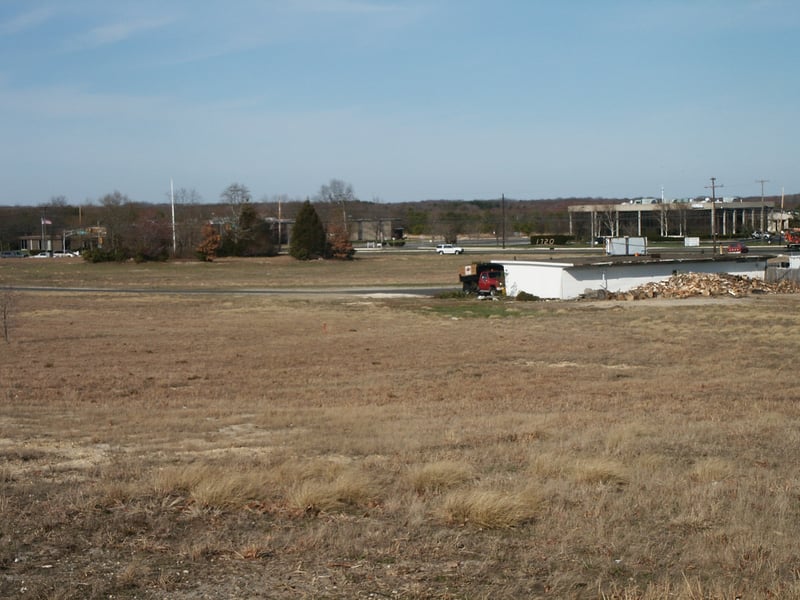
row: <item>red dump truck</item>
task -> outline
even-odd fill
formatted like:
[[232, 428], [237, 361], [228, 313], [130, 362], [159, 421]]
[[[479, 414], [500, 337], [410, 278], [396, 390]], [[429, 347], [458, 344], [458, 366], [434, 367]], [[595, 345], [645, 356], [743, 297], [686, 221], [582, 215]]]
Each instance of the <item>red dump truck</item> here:
[[462, 290], [466, 293], [474, 293], [480, 295], [488, 295], [495, 296], [504, 294], [505, 290], [503, 265], [495, 263], [473, 263], [462, 268], [459, 278], [462, 284]]

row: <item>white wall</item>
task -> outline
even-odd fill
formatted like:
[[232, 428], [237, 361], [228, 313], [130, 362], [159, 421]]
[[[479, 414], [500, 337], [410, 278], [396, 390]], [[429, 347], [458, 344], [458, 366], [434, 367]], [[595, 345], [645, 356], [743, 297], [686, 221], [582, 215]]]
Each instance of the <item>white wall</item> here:
[[562, 298], [562, 279], [565, 268], [572, 266], [572, 263], [559, 263], [524, 261], [517, 261], [507, 262], [503, 261], [502, 264], [505, 272], [506, 294], [513, 297], [523, 291], [544, 298]]
[[627, 291], [647, 283], [666, 280], [674, 273], [726, 273], [764, 279], [767, 259], [725, 261], [715, 260], [682, 260], [628, 263], [596, 263], [581, 265], [566, 263], [520, 261], [494, 261], [503, 265], [506, 276], [506, 293], [513, 297], [522, 291], [544, 298], [563, 299], [575, 299], [588, 290], [605, 289], [611, 292]]

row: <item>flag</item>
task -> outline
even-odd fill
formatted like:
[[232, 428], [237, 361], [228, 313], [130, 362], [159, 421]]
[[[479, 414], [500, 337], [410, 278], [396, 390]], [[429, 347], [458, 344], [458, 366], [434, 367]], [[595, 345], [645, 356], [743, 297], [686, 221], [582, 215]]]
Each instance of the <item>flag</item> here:
[[44, 225], [52, 225], [52, 221], [43, 217], [41, 219], [41, 224]]

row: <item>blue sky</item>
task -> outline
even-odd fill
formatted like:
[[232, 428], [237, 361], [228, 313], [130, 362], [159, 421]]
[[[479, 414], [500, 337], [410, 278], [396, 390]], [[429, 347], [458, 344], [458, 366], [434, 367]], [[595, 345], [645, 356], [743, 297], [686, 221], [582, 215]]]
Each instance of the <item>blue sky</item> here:
[[135, 201], [163, 202], [172, 177], [176, 188], [195, 189], [205, 202], [214, 202], [230, 183], [246, 184], [255, 200], [283, 195], [292, 198], [312, 197], [333, 178], [351, 183], [359, 199], [387, 202], [433, 199], [596, 197], [660, 196], [677, 197], [703, 195], [712, 175], [725, 187], [718, 195], [760, 195], [762, 178], [768, 195], [800, 192], [797, 146], [800, 141], [800, 2], [791, 0], [234, 0], [214, 2], [197, 0], [0, 0], [0, 204], [42, 204], [59, 195], [76, 205], [118, 190]]

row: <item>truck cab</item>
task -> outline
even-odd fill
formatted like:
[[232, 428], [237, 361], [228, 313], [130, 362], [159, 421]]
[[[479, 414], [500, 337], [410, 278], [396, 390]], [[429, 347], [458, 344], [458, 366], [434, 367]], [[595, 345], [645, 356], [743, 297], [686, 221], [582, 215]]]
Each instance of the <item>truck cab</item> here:
[[493, 296], [504, 293], [504, 272], [500, 270], [481, 271], [478, 281], [478, 294], [487, 294]]
[[504, 275], [503, 265], [496, 263], [473, 263], [462, 268], [459, 278], [462, 284], [462, 288], [463, 292], [468, 294], [489, 295], [501, 295], [505, 292]]

